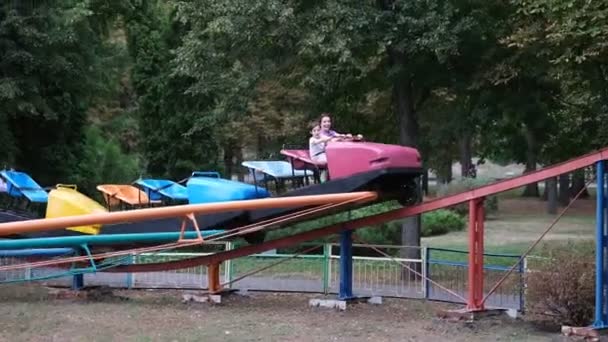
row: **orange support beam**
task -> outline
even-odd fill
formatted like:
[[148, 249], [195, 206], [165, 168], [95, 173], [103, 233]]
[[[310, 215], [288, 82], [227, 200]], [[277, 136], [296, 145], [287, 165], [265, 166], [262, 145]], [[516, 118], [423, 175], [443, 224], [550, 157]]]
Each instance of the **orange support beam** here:
[[467, 309], [473, 311], [484, 311], [483, 296], [484, 276], [483, 272], [484, 234], [484, 198], [469, 201], [469, 246], [468, 293]]
[[73, 227], [100, 224], [112, 224], [117, 223], [143, 221], [156, 219], [185, 217], [189, 215], [208, 214], [233, 211], [284, 208], [294, 208], [357, 200], [352, 204], [370, 202], [378, 198], [377, 192], [354, 192], [352, 193], [345, 193], [322, 195], [283, 197], [249, 200], [188, 205], [183, 205], [155, 208], [150, 208], [116, 212], [100, 213], [65, 217], [19, 221], [0, 224], [0, 236], [63, 229], [67, 227]]
[[220, 281], [220, 263], [213, 263], [207, 266], [208, 274], [207, 272], [208, 284], [208, 289], [209, 293], [214, 294], [220, 292], [222, 288]]

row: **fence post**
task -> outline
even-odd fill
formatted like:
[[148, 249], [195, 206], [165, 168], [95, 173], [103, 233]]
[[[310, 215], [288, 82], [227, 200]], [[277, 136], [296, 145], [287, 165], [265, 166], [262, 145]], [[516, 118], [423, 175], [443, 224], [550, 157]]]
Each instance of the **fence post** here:
[[330, 268], [331, 258], [331, 244], [326, 242], [323, 246], [323, 292], [326, 296], [329, 292], [329, 283], [330, 271], [329, 273]]
[[[71, 290], [82, 290], [84, 287], [84, 274], [82, 273], [77, 273], [72, 276]], [[83, 254], [79, 251], [75, 254], [79, 256]]]
[[[230, 260], [225, 261], [225, 267], [224, 278], [226, 283], [228, 283], [228, 289], [232, 289], [233, 271], [233, 266], [232, 259], [228, 259]], [[232, 241], [228, 241], [225, 245], [225, 250], [232, 250], [234, 246]]]
[[527, 266], [527, 257], [524, 257], [522, 261], [519, 265], [520, 281], [520, 289], [519, 293], [520, 299], [520, 311], [523, 312], [525, 307], [525, 278]]
[[340, 281], [339, 300], [349, 300], [354, 298], [352, 285], [353, 279], [353, 267], [352, 234], [352, 230], [343, 230], [340, 234]]
[[[131, 289], [133, 286], [133, 273], [130, 272], [126, 274], [126, 285], [128, 289]], [[133, 264], [134, 262], [134, 255], [130, 253], [126, 259], [126, 264], [129, 265]]]
[[31, 281], [32, 275], [32, 269], [31, 267], [27, 267], [25, 271], [25, 279], [29, 281], [30, 279]]
[[428, 246], [424, 246], [423, 249], [423, 259], [422, 261], [424, 266], [423, 269], [423, 278], [424, 284], [423, 288], [424, 298], [428, 299], [430, 295], [429, 292], [429, 280], [431, 272], [430, 269], [430, 249]]

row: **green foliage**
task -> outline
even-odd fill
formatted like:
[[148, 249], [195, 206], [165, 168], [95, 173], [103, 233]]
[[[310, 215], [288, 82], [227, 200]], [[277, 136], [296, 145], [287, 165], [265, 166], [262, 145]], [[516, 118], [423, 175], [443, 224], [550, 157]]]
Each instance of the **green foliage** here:
[[[443, 1], [316, 1], [288, 0], [246, 1], [70, 0], [61, 2], [15, 1], [0, 6], [0, 164], [26, 170], [44, 185], [82, 179], [88, 192], [93, 182], [127, 178], [137, 170], [150, 175], [179, 179], [198, 169], [218, 169], [222, 151], [226, 165], [239, 161], [243, 148], [274, 159], [283, 143], [306, 143], [306, 123], [326, 110], [333, 113], [336, 130], [363, 134], [370, 140], [391, 143], [417, 143], [427, 166], [447, 177], [460, 149], [457, 143], [470, 136], [476, 153], [496, 160], [545, 163], [556, 162], [608, 144], [608, 134], [601, 126], [608, 118], [607, 10], [603, 3], [579, 0]], [[361, 231], [374, 241], [399, 241], [398, 222], [378, 229]], [[102, 172], [84, 165], [97, 153], [126, 160]], [[486, 182], [466, 180], [449, 185], [441, 194], [458, 193]], [[497, 197], [486, 200], [486, 207], [491, 213], [497, 209]], [[141, 165], [125, 161], [133, 155], [141, 156]], [[413, 121], [401, 121], [406, 111]], [[467, 206], [458, 206], [459, 213], [466, 214]], [[409, 142], [400, 138], [417, 133]], [[101, 144], [101, 137], [108, 138], [108, 145]]]
[[74, 181], [78, 186], [78, 190], [92, 197], [99, 196], [95, 186], [106, 183], [129, 184], [138, 177], [140, 172], [139, 161], [136, 156], [125, 154], [117, 141], [104, 135], [100, 129], [94, 126], [90, 126], [86, 130], [82, 156], [75, 171], [74, 177]]
[[[459, 214], [450, 210], [437, 210], [437, 211], [426, 213], [422, 215], [421, 230], [421, 237], [427, 237], [441, 235], [451, 232], [464, 230], [465, 224], [465, 219]], [[369, 228], [357, 230], [357, 234], [365, 243], [372, 244], [378, 244], [399, 245], [401, 242], [401, 221], [389, 222]]]
[[465, 219], [460, 215], [454, 211], [441, 209], [433, 212], [426, 213], [422, 215], [422, 236], [426, 237], [440, 235], [455, 231], [460, 231], [464, 229], [465, 225]]
[[[451, 182], [450, 184], [440, 186], [437, 191], [436, 195], [440, 197], [465, 192], [474, 189], [493, 182], [495, 180], [478, 177], [476, 178], [465, 178]], [[484, 206], [486, 215], [496, 213], [498, 210], [498, 196], [488, 196], [484, 202]], [[468, 215], [468, 203], [464, 203], [451, 208], [462, 215]]]
[[521, 47], [533, 45], [538, 53], [550, 57], [552, 63], [579, 64], [600, 62], [605, 63], [605, 58], [608, 53], [608, 46], [605, 42], [608, 37], [608, 24], [605, 19], [608, 15], [608, 9], [603, 2], [579, 0], [538, 0], [532, 1], [512, 0], [518, 6], [519, 24], [525, 24], [519, 27], [510, 38], [511, 44]]
[[517, 11], [512, 18], [512, 32], [504, 37], [503, 42], [518, 54], [542, 60], [541, 66], [545, 70], [545, 77], [549, 76], [559, 84], [560, 94], [553, 95], [559, 103], [550, 110], [546, 110], [554, 123], [553, 133], [542, 151], [543, 159], [548, 162], [562, 161], [571, 157], [608, 144], [608, 139], [602, 129], [598, 129], [608, 117], [608, 92], [606, 92], [608, 76], [608, 45], [604, 42], [608, 36], [608, 25], [605, 19], [608, 14], [608, 9], [601, 1], [565, 0], [554, 1], [542, 0], [529, 1], [511, 0]]
[[[269, 232], [267, 239], [273, 239], [331, 225], [337, 223], [378, 214], [398, 208], [397, 204], [389, 202], [354, 210], [349, 213], [342, 213], [325, 217], [307, 222], [298, 224], [293, 227]], [[440, 235], [455, 231], [461, 231], [465, 226], [465, 221], [463, 217], [454, 211], [446, 210], [437, 210], [437, 211], [426, 213], [422, 215], [422, 227], [421, 231], [423, 237]], [[366, 228], [358, 229], [356, 233], [360, 240], [365, 243], [372, 244], [378, 244], [399, 245], [401, 240], [401, 221], [392, 221]], [[328, 242], [332, 241], [331, 237], [322, 238], [317, 242]]]
[[[129, 51], [133, 59], [132, 80], [139, 104], [138, 113], [143, 152], [148, 172], [152, 175], [180, 179], [190, 174], [193, 170], [206, 169], [216, 169], [218, 160], [218, 146], [216, 142], [215, 121], [209, 114], [209, 97], [187, 91], [192, 83], [192, 77], [182, 76], [173, 69], [186, 67], [179, 60], [175, 61], [170, 49], [181, 46], [181, 37], [188, 32], [172, 15], [173, 11], [171, 4], [163, 4], [157, 1], [131, 1], [131, 5], [125, 16]], [[196, 125], [198, 130], [191, 129]]]
[[0, 111], [0, 146], [2, 146], [0, 157], [0, 167], [4, 168], [14, 164], [17, 151], [16, 143], [11, 131], [7, 115]]
[[28, 171], [43, 184], [51, 184], [68, 177], [73, 173], [82, 150], [83, 129], [86, 124], [86, 112], [94, 98], [107, 91], [105, 75], [112, 75], [105, 68], [112, 60], [112, 46], [103, 40], [103, 32], [99, 32], [100, 24], [104, 19], [93, 14], [93, 4], [74, 0], [59, 2], [35, 2], [26, 10], [19, 12], [8, 6], [0, 6], [0, 92], [1, 134], [7, 141], [7, 155], [4, 159], [14, 167]]

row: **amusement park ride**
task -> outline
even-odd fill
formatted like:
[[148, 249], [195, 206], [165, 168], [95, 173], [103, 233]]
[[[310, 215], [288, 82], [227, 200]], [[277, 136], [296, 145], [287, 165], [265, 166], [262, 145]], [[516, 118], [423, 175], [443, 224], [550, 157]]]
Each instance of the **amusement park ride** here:
[[[469, 206], [469, 266], [467, 311], [483, 311], [485, 301], [498, 284], [489, 292], [483, 289], [484, 199], [489, 196], [591, 166], [596, 165], [598, 194], [597, 227], [597, 292], [595, 328], [605, 328], [608, 323], [604, 256], [606, 252], [605, 188], [604, 161], [608, 159], [608, 148], [569, 161], [461, 193], [421, 203], [417, 180], [422, 174], [422, 158], [414, 148], [368, 142], [332, 142], [327, 145], [327, 165], [317, 165], [309, 158], [307, 150], [281, 150], [286, 161], [264, 162], [244, 162], [254, 176], [255, 184], [247, 184], [224, 179], [214, 172], [194, 172], [185, 185], [164, 179], [140, 179], [129, 185], [104, 184], [97, 187], [105, 199], [104, 206], [78, 192], [75, 186], [58, 185], [48, 193], [25, 173], [14, 171], [1, 171], [0, 175], [6, 183], [7, 209], [0, 211], [0, 250], [22, 250], [35, 256], [36, 248], [75, 248], [79, 255], [58, 259], [36, 261], [32, 263], [54, 263], [89, 262], [97, 272], [147, 272], [205, 265], [209, 266], [209, 292], [220, 291], [218, 266], [224, 261], [277, 248], [285, 247], [333, 234], [341, 234], [341, 274], [340, 299], [352, 299], [352, 230], [370, 226], [468, 202]], [[147, 251], [179, 248], [239, 237], [246, 239], [250, 244], [233, 250], [188, 259], [148, 264], [126, 265], [117, 264], [106, 268], [94, 267], [108, 258]], [[282, 238], [266, 241], [268, 230], [285, 228], [296, 223], [389, 200], [397, 200], [403, 207], [382, 213], [314, 229]], [[278, 180], [288, 179], [303, 186], [272, 197], [267, 188], [260, 185], [257, 178]], [[317, 174], [320, 168], [327, 168], [330, 180], [323, 183], [305, 185], [309, 175]], [[28, 214], [14, 208], [31, 208]]]

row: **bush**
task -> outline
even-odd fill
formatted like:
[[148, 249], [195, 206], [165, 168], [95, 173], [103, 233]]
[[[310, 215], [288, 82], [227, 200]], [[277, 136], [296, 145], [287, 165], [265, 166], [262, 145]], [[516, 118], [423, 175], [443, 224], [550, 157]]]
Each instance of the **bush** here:
[[[464, 218], [456, 212], [449, 210], [437, 210], [437, 211], [426, 213], [422, 215], [421, 233], [422, 237], [434, 236], [444, 234], [453, 231], [459, 231], [464, 229], [466, 223]], [[401, 221], [394, 221], [385, 223], [368, 228], [358, 229], [356, 232], [360, 239], [366, 243], [370, 244], [391, 245], [397, 245], [401, 244]], [[330, 225], [348, 220], [348, 213], [340, 213], [317, 219], [297, 224], [289, 228], [272, 231], [268, 233], [267, 240], [283, 237], [316, 228]], [[377, 214], [401, 207], [393, 202], [388, 202], [354, 210], [350, 213], [350, 219], [354, 219]], [[331, 239], [327, 237], [317, 240], [317, 242], [325, 242]]]
[[[441, 185], [437, 191], [437, 196], [440, 197], [459, 193], [474, 189], [493, 182], [495, 180], [484, 178], [466, 178], [454, 181], [446, 185]], [[490, 196], [486, 198], [484, 203], [486, 216], [489, 214], [495, 214], [498, 210], [498, 196]], [[468, 203], [463, 203], [452, 208], [462, 215], [468, 215], [469, 208]]]
[[434, 236], [448, 233], [452, 231], [460, 231], [464, 229], [466, 223], [464, 218], [456, 212], [449, 210], [442, 209], [423, 214], [422, 219], [421, 235], [424, 237]]
[[592, 322], [594, 311], [594, 283], [595, 279], [594, 266], [594, 249], [592, 245], [578, 243], [545, 250], [543, 254], [546, 258], [535, 264], [527, 275], [528, 291], [527, 296], [529, 305], [532, 310], [549, 315], [554, 323], [576, 326], [585, 326]]

